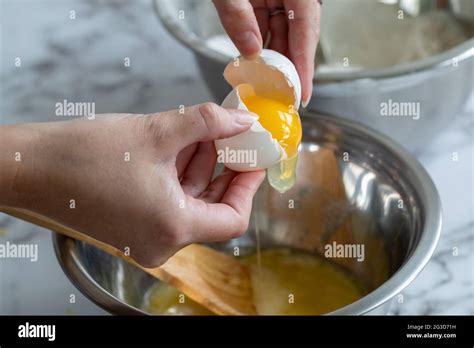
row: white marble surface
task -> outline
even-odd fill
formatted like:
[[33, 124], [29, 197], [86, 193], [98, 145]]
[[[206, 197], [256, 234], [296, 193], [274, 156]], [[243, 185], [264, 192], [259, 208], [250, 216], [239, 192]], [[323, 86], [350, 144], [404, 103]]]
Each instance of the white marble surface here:
[[[127, 112], [146, 113], [175, 108], [181, 104], [193, 104], [211, 99], [190, 53], [171, 38], [157, 21], [149, 0], [131, 1], [19, 0], [0, 0], [0, 113], [2, 123], [54, 120], [54, 104], [65, 99], [72, 101], [96, 101], [96, 112]], [[474, 314], [474, 247], [473, 158], [474, 152], [473, 97], [468, 102], [455, 123], [441, 134], [419, 159], [430, 173], [441, 195], [444, 213], [444, 224], [441, 240], [433, 258], [424, 270], [403, 293], [403, 303], [396, 298], [391, 301], [390, 314]], [[0, 242], [37, 243], [39, 248], [39, 261], [0, 259], [0, 314], [104, 314], [105, 312], [85, 298], [69, 281], [60, 268], [53, 251], [50, 232], [0, 214]], [[130, 56], [131, 67], [125, 68], [122, 61]], [[15, 57], [21, 57], [21, 67], [14, 67]], [[69, 303], [70, 294], [76, 294], [76, 304]], [[452, 162], [453, 151], [458, 153], [459, 161]], [[76, 19], [69, 19], [71, 9], [75, 11]], [[460, 254], [452, 255], [456, 247]]]

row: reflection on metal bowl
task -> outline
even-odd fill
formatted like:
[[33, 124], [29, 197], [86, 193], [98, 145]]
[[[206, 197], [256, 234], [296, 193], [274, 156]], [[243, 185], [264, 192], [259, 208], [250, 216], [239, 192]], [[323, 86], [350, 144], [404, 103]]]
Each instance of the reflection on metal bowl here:
[[[433, 22], [424, 19], [422, 15], [411, 18], [406, 13], [403, 20], [396, 20], [387, 36], [383, 34], [387, 21], [380, 19], [380, 12], [385, 12], [388, 5], [372, 0], [349, 2], [342, 0], [332, 0], [323, 6], [323, 25], [320, 44], [326, 55], [331, 51], [339, 58], [344, 57], [344, 52], [335, 52], [334, 48], [347, 48], [347, 58], [357, 61], [355, 49], [359, 46], [348, 46], [348, 42], [354, 45], [364, 44], [367, 49], [359, 49], [359, 57], [370, 48], [370, 56], [375, 63], [368, 63], [370, 67], [362, 69], [353, 69], [351, 65], [337, 69], [319, 69], [315, 76], [312, 100], [307, 109], [337, 115], [363, 123], [393, 138], [410, 150], [420, 151], [443, 129], [452, 123], [456, 114], [472, 91], [472, 80], [474, 65], [474, 40], [472, 36], [473, 23], [458, 14], [445, 21], [447, 26], [452, 24], [466, 27], [464, 38], [460, 43], [458, 38], [450, 39], [440, 48], [430, 50], [434, 55], [418, 54], [416, 47], [407, 48], [402, 39], [409, 40], [414, 34], [410, 26], [418, 21]], [[233, 55], [223, 53], [222, 47], [210, 45], [208, 39], [224, 33], [211, 1], [175, 0], [154, 0], [158, 15], [169, 32], [182, 43], [193, 50], [204, 80], [218, 102], [222, 101], [230, 90], [222, 75], [225, 66]], [[396, 103], [418, 103], [420, 110], [419, 115], [409, 114], [404, 117], [385, 117], [381, 111], [382, 105], [391, 101]], [[386, 48], [391, 47], [393, 52], [407, 50], [408, 59], [400, 58], [400, 64], [385, 66], [373, 57], [378, 54], [391, 57]], [[337, 13], [337, 5], [343, 2], [346, 8], [350, 2], [356, 8], [342, 12], [351, 15], [358, 26], [353, 27]], [[357, 34], [352, 34], [364, 23], [373, 19], [375, 21]], [[423, 0], [435, 9], [436, 0]], [[436, 29], [421, 26], [420, 33]], [[441, 25], [437, 30], [442, 33], [447, 30]], [[370, 11], [364, 9], [362, 5], [371, 6]], [[183, 20], [180, 16], [180, 11], [186, 15]], [[428, 43], [423, 48], [437, 45]], [[391, 12], [397, 15], [397, 10], [391, 8]], [[409, 58], [423, 57], [414, 61]], [[382, 46], [377, 49], [377, 41]], [[437, 16], [433, 21], [440, 20]]]
[[[297, 184], [282, 196], [265, 183], [260, 189], [254, 211], [253, 218], [258, 214], [262, 247], [289, 246], [324, 256], [324, 247], [334, 242], [341, 244], [362, 244], [366, 247], [364, 261], [360, 262], [353, 258], [342, 258], [333, 260], [355, 276], [363, 283], [367, 294], [360, 299], [329, 314], [361, 314], [372, 312], [404, 289], [419, 273], [431, 257], [439, 237], [441, 226], [441, 209], [438, 194], [429, 176], [415, 158], [398, 145], [377, 132], [343, 119], [335, 117], [302, 112], [302, 119], [304, 131], [297, 174]], [[92, 247], [65, 237], [54, 235], [54, 243], [58, 259], [64, 270], [74, 284], [92, 300], [111, 313], [124, 314], [146, 314], [141, 308], [147, 292], [158, 281], [138, 269]], [[339, 195], [332, 194], [334, 187], [320, 184], [323, 175], [332, 175], [321, 170], [321, 156], [328, 151], [335, 154], [344, 186]], [[244, 236], [226, 243], [212, 244], [215, 248], [226, 249], [237, 247], [254, 251], [256, 244], [254, 229], [255, 221], [251, 221], [249, 230]], [[296, 209], [288, 209], [289, 200], [293, 201]]]

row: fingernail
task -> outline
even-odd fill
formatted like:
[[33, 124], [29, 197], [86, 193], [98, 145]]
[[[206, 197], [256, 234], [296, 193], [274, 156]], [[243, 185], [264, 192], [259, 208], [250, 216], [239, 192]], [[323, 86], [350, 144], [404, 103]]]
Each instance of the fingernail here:
[[251, 31], [245, 31], [240, 33], [235, 36], [235, 40], [238, 47], [242, 49], [242, 53], [245, 57], [250, 59], [255, 57], [259, 55], [261, 49], [261, 45], [262, 45], [260, 41], [255, 34]]
[[237, 110], [229, 110], [230, 113], [233, 117], [234, 123], [238, 125], [239, 126], [251, 126], [257, 119], [258, 121], [258, 116], [255, 114], [247, 111], [241, 110], [235, 109]]
[[307, 107], [311, 99], [311, 94], [306, 100], [302, 101], [302, 107], [305, 108]]

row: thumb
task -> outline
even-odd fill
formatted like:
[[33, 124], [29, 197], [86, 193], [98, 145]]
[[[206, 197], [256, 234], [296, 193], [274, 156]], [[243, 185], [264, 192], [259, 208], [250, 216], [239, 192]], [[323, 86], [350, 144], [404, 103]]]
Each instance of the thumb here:
[[171, 115], [169, 122], [173, 136], [174, 149], [179, 151], [192, 144], [199, 142], [206, 142], [231, 137], [241, 133], [249, 129], [257, 117], [247, 111], [235, 109], [226, 109], [214, 103], [205, 103], [185, 108], [184, 114], [175, 115]]

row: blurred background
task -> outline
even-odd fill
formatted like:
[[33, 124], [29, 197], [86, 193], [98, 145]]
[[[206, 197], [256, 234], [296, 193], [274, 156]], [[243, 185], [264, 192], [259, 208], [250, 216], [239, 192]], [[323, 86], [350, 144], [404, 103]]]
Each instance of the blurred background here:
[[[220, 102], [208, 88], [192, 52], [169, 34], [156, 15], [152, 1], [98, 0], [0, 0], [0, 115], [2, 124], [29, 122], [57, 121], [55, 104], [64, 100], [95, 103], [96, 113], [126, 112], [149, 113], [167, 110], [211, 100]], [[390, 308], [390, 314], [474, 314], [474, 205], [473, 200], [474, 122], [473, 69], [463, 74], [462, 89], [469, 96], [456, 99], [456, 113], [445, 111], [450, 121], [440, 126], [441, 130], [424, 142], [423, 146], [411, 149], [429, 172], [438, 188], [443, 205], [444, 223], [441, 240], [433, 258], [423, 272], [400, 296], [393, 299]], [[39, 249], [39, 261], [0, 259], [0, 314], [102, 314], [106, 313], [83, 296], [69, 281], [60, 268], [53, 251], [50, 232], [4, 215], [0, 215], [0, 243], [36, 243]], [[334, 100], [317, 94], [311, 107], [318, 109], [318, 99], [324, 111], [334, 105]], [[428, 93], [425, 97], [440, 101], [433, 108], [443, 110], [443, 104], [450, 103]], [[322, 93], [328, 95], [334, 87], [321, 87]], [[410, 137], [422, 136], [423, 129], [417, 129]], [[225, 56], [216, 55], [216, 61], [225, 62]], [[214, 73], [220, 75], [223, 70], [216, 65]], [[330, 43], [326, 43], [326, 52], [330, 51]], [[431, 123], [425, 118], [424, 128]], [[339, 73], [325, 70], [320, 73]], [[453, 85], [447, 88], [453, 90], [457, 87]], [[341, 100], [341, 105], [351, 100]], [[392, 123], [387, 128], [398, 127]], [[316, 80], [315, 92], [319, 88]]]

